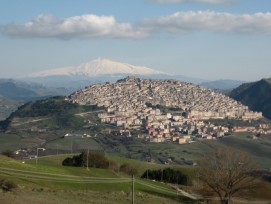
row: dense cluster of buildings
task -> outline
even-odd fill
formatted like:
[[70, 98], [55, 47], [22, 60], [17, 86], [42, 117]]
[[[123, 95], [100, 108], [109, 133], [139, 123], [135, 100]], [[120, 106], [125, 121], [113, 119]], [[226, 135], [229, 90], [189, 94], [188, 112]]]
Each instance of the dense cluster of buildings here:
[[[229, 130], [227, 127], [217, 126], [203, 122], [203, 120], [210, 119], [219, 119], [230, 118], [248, 120], [262, 118], [262, 113], [254, 112], [250, 111], [247, 107], [223, 94], [219, 93], [207, 88], [200, 87], [200, 86], [175, 80], [160, 80], [144, 79], [132, 77], [128, 77], [113, 83], [109, 83], [92, 85], [76, 92], [70, 96], [70, 100], [76, 103], [83, 105], [94, 104], [100, 107], [105, 107], [108, 113], [100, 113], [99, 117], [103, 123], [108, 123], [126, 129], [144, 129], [146, 133], [137, 136], [153, 142], [162, 142], [166, 140], [176, 141], [182, 143], [192, 141], [193, 136], [211, 139], [224, 136]], [[161, 109], [174, 108], [175, 112], [166, 112]], [[156, 108], [158, 104], [160, 108]]]

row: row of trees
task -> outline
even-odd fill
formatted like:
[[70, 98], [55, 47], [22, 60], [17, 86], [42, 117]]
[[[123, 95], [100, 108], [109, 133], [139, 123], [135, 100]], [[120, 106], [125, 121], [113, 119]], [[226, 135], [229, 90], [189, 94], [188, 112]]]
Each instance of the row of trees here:
[[111, 169], [117, 172], [119, 171], [129, 175], [137, 175], [138, 173], [137, 169], [129, 163], [125, 163], [120, 165], [113, 161], [109, 161], [109, 159], [103, 154], [105, 153], [90, 151], [92, 152], [83, 152], [79, 155], [76, 155], [72, 157], [69, 157], [63, 160], [62, 165], [65, 166], [85, 167], [101, 168], [106, 169], [110, 168]]
[[168, 168], [161, 170], [162, 169], [156, 170], [146, 170], [141, 177], [142, 178], [146, 178], [152, 180], [161, 181], [175, 184], [188, 185], [188, 177], [184, 174], [178, 170], [176, 170], [169, 168]]

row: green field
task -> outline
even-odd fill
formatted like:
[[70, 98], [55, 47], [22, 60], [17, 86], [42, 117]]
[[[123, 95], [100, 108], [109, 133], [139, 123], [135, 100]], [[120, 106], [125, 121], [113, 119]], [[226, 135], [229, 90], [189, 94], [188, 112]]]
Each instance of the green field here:
[[[105, 151], [108, 155], [113, 155], [145, 161], [151, 160], [156, 163], [162, 163], [169, 158], [171, 158], [174, 164], [185, 165], [190, 165], [196, 160], [215, 149], [223, 147], [229, 147], [238, 149], [248, 153], [260, 163], [261, 167], [269, 169], [271, 168], [271, 135], [261, 135], [259, 139], [255, 140], [251, 139], [252, 133], [240, 133], [217, 140], [204, 140], [189, 144], [182, 144], [182, 145], [171, 143], [152, 143], [146, 142], [140, 139], [110, 136], [106, 135], [100, 135], [96, 137], [80, 139], [76, 138], [68, 138], [64, 139], [63, 136], [66, 132], [62, 131], [61, 132], [57, 132], [48, 136], [51, 140], [47, 141], [43, 138], [47, 136], [38, 137], [32, 136], [20, 136], [17, 134], [8, 134], [0, 133], [0, 151], [9, 150], [16, 150], [22, 147], [32, 147], [34, 151], [37, 146], [42, 143], [42, 147], [46, 148], [46, 152], [41, 152], [41, 155], [47, 154], [78, 153], [86, 150]], [[78, 133], [89, 133], [88, 131]]]
[[[64, 155], [61, 154], [53, 156], [44, 156], [37, 159], [24, 160], [20, 161], [11, 159], [0, 155], [0, 178], [4, 178], [18, 184], [19, 188], [13, 192], [5, 193], [0, 193], [0, 203], [10, 203], [10, 199], [14, 203], [68, 203], [131, 203], [132, 193], [132, 178], [124, 173], [107, 169], [90, 168], [88, 169], [81, 167], [69, 167], [60, 165], [64, 159], [75, 154]], [[190, 177], [191, 183], [196, 183], [196, 186], [178, 186], [182, 189], [195, 195], [194, 188], [198, 185], [194, 167], [174, 165], [167, 166], [160, 164], [146, 162], [114, 156], [108, 156], [110, 162], [120, 165], [124, 163], [128, 163], [139, 171], [135, 179], [135, 197], [136, 203], [197, 203], [196, 199], [194, 201], [180, 193], [177, 195], [176, 190], [167, 184], [140, 179], [140, 175], [147, 169], [162, 169], [168, 167], [178, 169]], [[238, 195], [238, 199], [254, 199], [266, 201], [271, 198], [269, 194], [271, 187], [270, 183], [264, 183], [261, 187], [247, 193]]]
[[[37, 163], [35, 159], [25, 161], [25, 163], [4, 157], [0, 155], [0, 177], [10, 180], [18, 184], [19, 188], [13, 193], [2, 194], [0, 198], [0, 203], [7, 203], [10, 199], [14, 201], [13, 203], [24, 203], [28, 202], [33, 203], [55, 203], [59, 202], [64, 203], [131, 203], [131, 197], [132, 181], [131, 177], [111, 170], [91, 168], [89, 170], [81, 167], [65, 167], [60, 165], [60, 161], [70, 155], [60, 155], [56, 156], [39, 157]], [[176, 190], [165, 184], [157, 182], [143, 180], [136, 176], [135, 181], [135, 196], [138, 203], [146, 202], [149, 203], [177, 203], [182, 201], [194, 203], [189, 199], [176, 194]], [[137, 165], [140, 163], [133, 163], [140, 168], [144, 166], [148, 169], [147, 164]], [[111, 158], [109, 159], [117, 161], [117, 158]], [[53, 198], [47, 201], [46, 197]]]

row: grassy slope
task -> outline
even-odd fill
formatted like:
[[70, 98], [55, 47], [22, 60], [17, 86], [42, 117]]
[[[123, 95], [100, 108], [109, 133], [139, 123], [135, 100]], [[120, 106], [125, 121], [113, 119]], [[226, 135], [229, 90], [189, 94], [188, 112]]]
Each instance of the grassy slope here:
[[[59, 164], [59, 162], [68, 155], [60, 155], [57, 157], [47, 157], [39, 158], [37, 165], [35, 160], [28, 160], [25, 164], [5, 157], [0, 156], [0, 176], [13, 181], [21, 187], [14, 193], [10, 193], [0, 196], [0, 203], [8, 203], [11, 199], [15, 203], [80, 203], [131, 203], [131, 180], [129, 177], [117, 174], [111, 170], [97, 169], [91, 168], [88, 172], [86, 169], [73, 167], [64, 167]], [[185, 198], [179, 197], [177, 198], [174, 190], [164, 184], [148, 181], [143, 181], [137, 178], [136, 179], [135, 190], [137, 203], [177, 203]], [[119, 183], [121, 179], [124, 183]], [[104, 180], [104, 178], [109, 178], [111, 179]]]
[[[131, 203], [131, 182], [130, 177], [108, 170], [91, 168], [88, 172], [85, 168], [71, 167], [64, 167], [60, 165], [60, 162], [69, 155], [39, 157], [37, 165], [35, 159], [29, 160], [24, 164], [20, 162], [1, 156], [0, 157], [0, 176], [13, 181], [19, 185], [19, 189], [12, 193], [1, 194], [0, 199], [0, 203], [3, 204], [12, 202], [16, 204], [23, 203], [36, 203], [49, 204], [63, 203], [68, 204], [72, 203], [76, 204], [83, 203]], [[166, 185], [161, 183], [143, 180], [136, 178], [135, 189], [136, 194], [135, 197], [136, 203], [191, 203], [191, 200], [188, 200], [181, 196], [177, 197], [174, 190], [170, 188]], [[271, 189], [271, 184], [265, 183], [254, 191], [250, 191], [241, 195], [237, 195], [238, 199], [243, 198], [258, 200], [266, 200], [271, 199], [269, 193]], [[110, 157], [111, 161], [123, 163], [129, 163], [136, 167], [142, 171], [147, 168], [154, 169], [166, 167], [158, 164], [146, 163], [134, 160], [129, 160], [124, 158], [114, 157]], [[128, 183], [112, 183], [113, 179], [122, 180], [128, 179]], [[193, 169], [191, 168], [186, 169], [179, 167], [184, 171], [192, 173]], [[112, 178], [104, 183], [99, 182], [105, 178]], [[14, 172], [21, 173], [17, 170], [23, 171], [23, 177], [20, 173], [15, 176]], [[33, 176], [43, 176], [43, 179], [37, 178], [33, 179]], [[52, 178], [59, 180], [57, 181], [51, 181]], [[3, 168], [10, 168], [10, 170], [6, 170]], [[84, 182], [78, 182], [82, 179]], [[59, 182], [62, 178], [63, 182]]]

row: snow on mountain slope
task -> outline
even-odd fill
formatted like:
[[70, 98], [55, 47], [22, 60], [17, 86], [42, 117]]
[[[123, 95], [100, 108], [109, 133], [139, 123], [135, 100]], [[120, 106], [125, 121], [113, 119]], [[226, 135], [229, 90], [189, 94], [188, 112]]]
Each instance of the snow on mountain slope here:
[[106, 59], [100, 59], [101, 58], [76, 66], [74, 66], [43, 71], [31, 74], [27, 77], [37, 77], [58, 76], [82, 76], [95, 77], [101, 75], [110, 75], [119, 74], [144, 75], [158, 75], [160, 74], [165, 75], [169, 75], [169, 74], [151, 69], [146, 67], [140, 66], [134, 66], [129, 64], [123, 63], [118, 62]]

